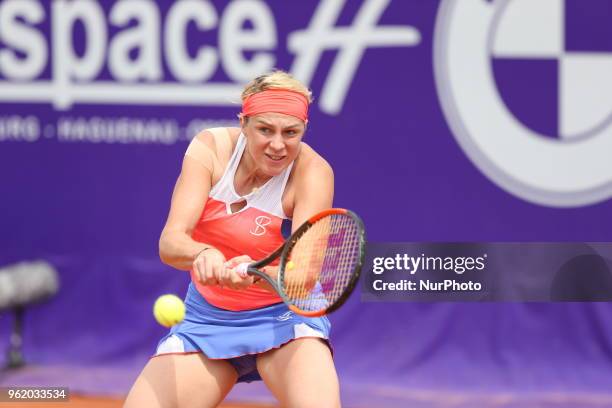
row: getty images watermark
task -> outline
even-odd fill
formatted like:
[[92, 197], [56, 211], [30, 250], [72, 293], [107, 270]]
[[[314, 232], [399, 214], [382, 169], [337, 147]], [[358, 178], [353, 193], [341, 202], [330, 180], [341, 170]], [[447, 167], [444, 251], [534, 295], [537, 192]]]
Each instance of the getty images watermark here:
[[[386, 272], [391, 271], [401, 272], [413, 275], [422, 272], [444, 271], [460, 275], [470, 271], [484, 271], [487, 254], [478, 257], [464, 256], [449, 256], [445, 257], [439, 256], [427, 256], [423, 253], [416, 257], [405, 253], [389, 257], [374, 257], [372, 263], [372, 272], [376, 275], [381, 275]], [[481, 291], [483, 287], [482, 282], [466, 281], [459, 281], [455, 279], [448, 279], [438, 280], [420, 277], [416, 280], [404, 279], [398, 281], [386, 282], [381, 276], [380, 279], [374, 279], [372, 283], [373, 290], [378, 291], [434, 291]]]
[[547, 243], [543, 242], [481, 243], [368, 243], [362, 283], [362, 301], [533, 301], [542, 302], [573, 301], [612, 301], [612, 242], [589, 243], [575, 242]]

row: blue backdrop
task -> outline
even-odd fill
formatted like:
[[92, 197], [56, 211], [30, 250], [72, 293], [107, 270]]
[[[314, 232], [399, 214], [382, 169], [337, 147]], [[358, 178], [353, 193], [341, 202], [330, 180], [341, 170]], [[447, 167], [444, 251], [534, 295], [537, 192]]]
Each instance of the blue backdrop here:
[[[143, 365], [163, 331], [150, 316], [153, 300], [162, 293], [184, 293], [189, 276], [162, 265], [157, 256], [157, 241], [168, 211], [170, 197], [188, 141], [202, 128], [236, 124], [241, 87], [252, 77], [278, 66], [309, 84], [315, 94], [306, 141], [332, 164], [336, 177], [335, 206], [350, 208], [363, 217], [370, 241], [612, 241], [609, 219], [612, 214], [612, 86], [612, 35], [609, 22], [612, 4], [604, 0], [493, 1], [489, 0], [441, 1], [339, 0], [288, 2], [279, 0], [187, 1], [0, 1], [0, 264], [43, 258], [57, 266], [63, 286], [56, 299], [29, 312], [26, 323], [27, 358], [38, 365]], [[612, 373], [612, 307], [608, 304], [404, 304], [364, 303], [355, 294], [347, 306], [332, 317], [337, 366], [344, 385], [345, 399], [397, 402], [414, 389], [554, 392], [565, 390], [607, 394]], [[1, 338], [5, 345], [10, 318], [0, 314]], [[124, 393], [125, 383], [114, 388]]]

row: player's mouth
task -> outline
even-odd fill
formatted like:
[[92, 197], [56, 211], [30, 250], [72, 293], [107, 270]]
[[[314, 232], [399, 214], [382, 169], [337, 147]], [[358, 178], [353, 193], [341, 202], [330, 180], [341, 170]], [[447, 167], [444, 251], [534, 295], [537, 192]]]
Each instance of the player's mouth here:
[[279, 162], [283, 160], [286, 156], [282, 155], [275, 155], [265, 154], [266, 157], [275, 162]]

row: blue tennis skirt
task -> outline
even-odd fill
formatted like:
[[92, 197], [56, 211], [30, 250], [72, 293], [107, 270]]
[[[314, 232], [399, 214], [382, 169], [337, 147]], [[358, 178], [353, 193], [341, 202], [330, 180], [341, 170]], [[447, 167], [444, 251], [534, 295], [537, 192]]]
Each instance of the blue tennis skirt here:
[[160, 340], [155, 355], [202, 352], [210, 359], [224, 359], [231, 363], [238, 372], [238, 382], [249, 382], [261, 379], [256, 367], [256, 355], [272, 349], [278, 348], [294, 339], [308, 337], [322, 338], [331, 347], [329, 340], [331, 326], [327, 317], [309, 318], [298, 315], [290, 311], [284, 303], [277, 304], [253, 310], [241, 311], [230, 311], [218, 308], [208, 303], [191, 283], [185, 299], [186, 313], [184, 320], [179, 324], [172, 327], [168, 334]]

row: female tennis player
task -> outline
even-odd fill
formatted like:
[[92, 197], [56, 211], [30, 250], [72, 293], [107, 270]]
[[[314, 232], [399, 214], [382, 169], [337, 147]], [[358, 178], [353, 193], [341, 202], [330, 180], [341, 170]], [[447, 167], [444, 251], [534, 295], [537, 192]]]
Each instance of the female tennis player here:
[[312, 99], [309, 89], [285, 72], [276, 71], [257, 78], [245, 87], [242, 96], [241, 128], [219, 128], [206, 130], [197, 135], [187, 149], [180, 174], [173, 193], [169, 215], [160, 239], [160, 256], [163, 262], [179, 270], [190, 271], [191, 280], [186, 297], [186, 318], [161, 340], [156, 351], [134, 384], [125, 402], [125, 407], [215, 407], [221, 402], [236, 382], [263, 380], [282, 405], [289, 407], [340, 407], [339, 385], [328, 341], [330, 324], [326, 317], [306, 318], [290, 312], [279, 296], [251, 277], [243, 278], [234, 270], [238, 264], [264, 258], [284, 242], [283, 235], [287, 236], [311, 216], [333, 206], [333, 173], [329, 164], [302, 140], [308, 123], [308, 108]]

